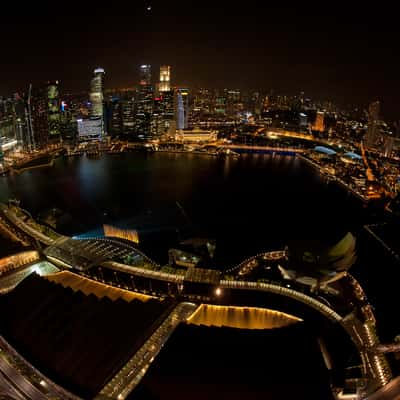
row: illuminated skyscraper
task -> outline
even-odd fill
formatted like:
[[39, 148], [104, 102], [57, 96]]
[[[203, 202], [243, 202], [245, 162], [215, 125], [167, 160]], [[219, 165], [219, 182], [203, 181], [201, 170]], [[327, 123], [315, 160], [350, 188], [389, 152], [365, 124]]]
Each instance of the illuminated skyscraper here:
[[153, 88], [151, 84], [151, 65], [141, 65], [139, 69], [139, 86], [137, 94], [136, 111], [135, 131], [137, 136], [141, 139], [146, 139], [151, 138], [151, 118], [153, 110], [153, 97], [154, 93]]
[[177, 90], [177, 122], [176, 127], [178, 130], [187, 129], [188, 127], [189, 102], [189, 93], [188, 89], [185, 89], [181, 88]]
[[26, 125], [25, 112], [26, 102], [18, 93], [14, 93], [14, 102], [15, 124], [15, 128], [16, 138], [18, 142], [23, 148], [25, 150], [29, 150], [25, 141], [27, 135], [26, 132]]
[[27, 150], [37, 150], [46, 147], [48, 143], [49, 133], [48, 106], [48, 99], [47, 86], [39, 88], [34, 88], [30, 85], [27, 98], [26, 111], [26, 121], [27, 129], [25, 141]]
[[383, 153], [385, 157], [391, 157], [394, 145], [394, 136], [390, 135], [386, 135], [384, 139], [384, 142]]
[[376, 143], [379, 138], [379, 121], [380, 105], [379, 101], [375, 101], [369, 105], [368, 120], [368, 127], [366, 137], [366, 147], [374, 147]]
[[94, 71], [94, 75], [91, 81], [90, 99], [91, 103], [90, 116], [91, 119], [100, 119], [102, 128], [101, 129], [101, 136], [105, 135], [104, 128], [105, 125], [104, 120], [104, 93], [103, 95], [104, 87], [104, 80], [105, 72], [103, 68], [96, 68]]
[[133, 98], [126, 98], [121, 101], [121, 105], [122, 125], [122, 133], [125, 135], [130, 135], [130, 136], [134, 134], [135, 124], [134, 100]]
[[160, 67], [160, 76], [159, 91], [162, 95], [163, 92], [169, 91], [171, 90], [170, 81], [170, 66], [164, 65]]
[[140, 86], [152, 85], [151, 84], [151, 65], [148, 65], [144, 64], [140, 66]]
[[138, 92], [137, 111], [138, 114], [147, 113], [152, 113], [153, 105], [153, 88], [151, 84], [151, 65], [140, 65], [140, 84]]
[[15, 108], [13, 100], [10, 98], [0, 98], [0, 145], [4, 145], [6, 143], [14, 143], [16, 146], [16, 123]]
[[60, 135], [60, 102], [58, 85], [58, 81], [48, 82], [46, 89], [47, 95], [47, 103], [48, 125], [49, 136], [56, 135]]
[[108, 121], [109, 124], [108, 129], [108, 133], [114, 136], [120, 135], [122, 132], [122, 120], [121, 99], [118, 97], [112, 97], [108, 103], [107, 102], [107, 107], [109, 116]]
[[324, 112], [318, 111], [317, 110], [316, 118], [313, 126], [312, 129], [316, 131], [323, 132], [325, 128], [324, 123], [324, 116], [325, 116]]

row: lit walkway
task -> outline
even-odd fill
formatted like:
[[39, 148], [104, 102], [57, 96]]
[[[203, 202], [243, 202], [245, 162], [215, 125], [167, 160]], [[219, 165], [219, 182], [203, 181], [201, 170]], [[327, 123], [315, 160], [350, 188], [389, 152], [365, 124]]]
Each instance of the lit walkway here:
[[12, 290], [23, 280], [31, 274], [34, 273], [41, 275], [53, 274], [59, 271], [57, 267], [50, 263], [46, 261], [43, 261], [31, 264], [27, 264], [0, 276], [0, 295], [8, 292]]
[[138, 351], [102, 390], [96, 399], [116, 399], [121, 400], [126, 398], [139, 383], [147, 371], [154, 359], [160, 351], [172, 333], [181, 322], [186, 321], [198, 307], [195, 303], [183, 302], [178, 305], [169, 315], [160, 326]]
[[44, 234], [28, 224], [20, 219], [10, 208], [3, 204], [0, 204], [0, 208], [6, 217], [21, 230], [28, 235], [47, 245], [54, 244], [55, 240]]
[[4, 338], [0, 335], [0, 372], [4, 379], [13, 387], [15, 392], [19, 393], [17, 399], [42, 400], [54, 399], [73, 400], [81, 400], [80, 398], [68, 392], [53, 382], [43, 375], [10, 346]]
[[39, 253], [36, 251], [26, 251], [0, 259], [0, 277], [1, 277], [29, 264], [39, 260]]

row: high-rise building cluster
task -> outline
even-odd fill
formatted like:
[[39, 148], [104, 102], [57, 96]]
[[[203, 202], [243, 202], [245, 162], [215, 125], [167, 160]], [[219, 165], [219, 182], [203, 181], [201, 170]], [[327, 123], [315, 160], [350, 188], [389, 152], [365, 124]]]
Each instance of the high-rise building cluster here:
[[[89, 91], [72, 95], [64, 94], [61, 101], [58, 81], [50, 81], [40, 86], [30, 85], [23, 94], [16, 94], [11, 98], [0, 98], [0, 158], [3, 151], [18, 147], [24, 151], [31, 152], [43, 149], [64, 139], [76, 142], [93, 140], [102, 141], [109, 135], [135, 140], [147, 140], [159, 137], [167, 133], [174, 134], [176, 123], [176, 91], [171, 85], [171, 66], [162, 65], [158, 81], [153, 85], [151, 65], [144, 64], [139, 67], [139, 81], [136, 89], [126, 89], [109, 92], [105, 91], [105, 70], [100, 67], [95, 68], [90, 82]], [[188, 115], [187, 109], [184, 115]]]
[[60, 95], [59, 81], [51, 81], [39, 86], [30, 85], [24, 93], [16, 93], [12, 98], [0, 98], [0, 160], [3, 153], [16, 148], [29, 152], [45, 149], [54, 144], [65, 142], [75, 144], [92, 141], [104, 142], [109, 136], [130, 141], [145, 141], [157, 139], [177, 140], [185, 135], [188, 129], [198, 132], [202, 129], [241, 133], [246, 132], [248, 125], [253, 125], [306, 133], [322, 138], [334, 135], [344, 138], [354, 137], [354, 143], [362, 140], [367, 148], [378, 150], [388, 157], [399, 148], [400, 129], [392, 130], [379, 117], [380, 107], [379, 102], [371, 103], [366, 117], [353, 117], [339, 110], [330, 102], [316, 102], [305, 96], [304, 92], [291, 96], [276, 95], [273, 91], [265, 92], [259, 90], [192, 88], [173, 86], [173, 71], [169, 65], [161, 65], [156, 74], [149, 63], [137, 66], [136, 87], [121, 89], [105, 90], [106, 72], [101, 66], [94, 69], [86, 92]]
[[385, 157], [390, 157], [394, 148], [395, 140], [398, 136], [398, 132], [393, 132], [388, 126], [380, 117], [380, 101], [375, 101], [370, 104], [368, 110], [368, 121], [366, 133], [364, 138], [364, 142], [367, 149], [381, 151]]
[[155, 139], [167, 133], [173, 134], [175, 127], [175, 89], [171, 87], [171, 67], [164, 65], [160, 67], [160, 74], [159, 79], [154, 85], [152, 79], [152, 70], [151, 65], [144, 64], [139, 66], [139, 81], [136, 90], [132, 89], [114, 91], [107, 99], [106, 105], [108, 120], [108, 131], [113, 136], [117, 135], [122, 138], [130, 139], [147, 140]]
[[11, 98], [0, 99], [0, 141], [1, 149], [4, 151], [18, 146], [26, 151], [32, 151], [39, 150], [60, 139], [61, 129], [61, 106], [59, 92], [59, 81], [50, 81], [39, 87], [34, 87], [30, 84], [26, 93], [22, 95], [17, 93]]

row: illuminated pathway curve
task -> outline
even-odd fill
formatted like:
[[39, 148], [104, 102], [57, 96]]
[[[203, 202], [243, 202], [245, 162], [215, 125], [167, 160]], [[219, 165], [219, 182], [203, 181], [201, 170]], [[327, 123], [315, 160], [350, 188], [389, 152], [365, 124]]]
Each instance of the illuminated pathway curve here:
[[[343, 275], [349, 283], [354, 301], [364, 306], [358, 306], [357, 312], [342, 312], [320, 300], [321, 293], [316, 295], [308, 289], [307, 293], [286, 287], [287, 281], [266, 283], [245, 281], [225, 280], [220, 272], [190, 267], [184, 274], [172, 274], [161, 270], [159, 266], [133, 247], [110, 240], [95, 240], [79, 241], [64, 237], [60, 239], [46, 238], [43, 232], [37, 233], [32, 225], [26, 226], [13, 216], [9, 220], [35, 240], [41, 240], [43, 244], [52, 243], [44, 252], [47, 258], [61, 268], [116, 287], [158, 296], [175, 298], [179, 303], [145, 344], [103, 389], [98, 398], [123, 399], [137, 384], [162, 346], [175, 328], [182, 321], [186, 321], [200, 303], [220, 303], [217, 292], [226, 289], [237, 293], [247, 291], [258, 293], [266, 292], [291, 299], [314, 310], [334, 323], [342, 326], [352, 340], [358, 351], [362, 362], [362, 372], [366, 385], [354, 399], [396, 399], [400, 394], [400, 385], [395, 384], [400, 378], [392, 379], [392, 374], [376, 333], [375, 322], [371, 306], [365, 302], [365, 296], [358, 282], [348, 274]], [[232, 268], [231, 272], [243, 269], [256, 258], [252, 258], [237, 266], [240, 268]], [[120, 260], [127, 253], [134, 265], [125, 265]], [[259, 256], [267, 256], [267, 252]], [[274, 255], [281, 256], [281, 252]]]

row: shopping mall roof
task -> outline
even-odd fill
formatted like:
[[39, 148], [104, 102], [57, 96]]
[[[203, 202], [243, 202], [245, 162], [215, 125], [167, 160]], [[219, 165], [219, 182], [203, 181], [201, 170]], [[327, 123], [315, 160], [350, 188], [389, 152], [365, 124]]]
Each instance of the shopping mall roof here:
[[363, 158], [360, 155], [353, 152], [348, 152], [343, 155], [345, 157], [346, 157], [353, 159], [360, 160]]
[[333, 149], [322, 146], [315, 146], [314, 148], [314, 152], [315, 151], [329, 155], [333, 155], [337, 153], [333, 150]]

